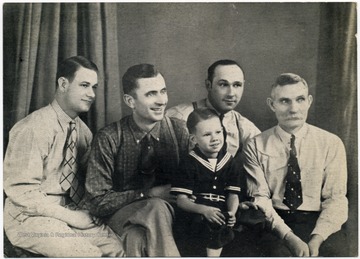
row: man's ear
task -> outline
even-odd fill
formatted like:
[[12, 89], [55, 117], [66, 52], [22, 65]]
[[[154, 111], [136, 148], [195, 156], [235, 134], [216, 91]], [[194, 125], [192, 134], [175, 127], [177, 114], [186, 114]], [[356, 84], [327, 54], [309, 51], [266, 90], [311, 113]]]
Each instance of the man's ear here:
[[69, 82], [67, 78], [63, 77], [59, 77], [57, 81], [58, 83], [58, 87], [61, 92], [65, 92], [69, 84]]
[[269, 106], [272, 111], [275, 112], [274, 103], [273, 99], [269, 97], [268, 97], [266, 101], [268, 106]]
[[196, 144], [196, 142], [197, 144], [196, 139], [194, 134], [189, 134], [189, 138], [190, 142]]
[[123, 99], [126, 105], [130, 107], [132, 109], [136, 108], [135, 107], [134, 102], [134, 97], [128, 94], [124, 94]]
[[206, 79], [205, 82], [206, 89], [208, 90], [208, 91], [212, 89], [212, 82], [210, 80]]
[[310, 107], [313, 101], [313, 96], [311, 95], [308, 96], [309, 102], [309, 107]]

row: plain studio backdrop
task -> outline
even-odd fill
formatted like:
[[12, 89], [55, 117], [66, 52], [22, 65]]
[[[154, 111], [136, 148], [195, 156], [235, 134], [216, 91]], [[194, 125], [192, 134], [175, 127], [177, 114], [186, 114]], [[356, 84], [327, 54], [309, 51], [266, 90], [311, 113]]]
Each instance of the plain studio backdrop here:
[[252, 121], [262, 130], [276, 125], [275, 115], [267, 108], [265, 101], [270, 92], [270, 85], [280, 73], [291, 72], [301, 75], [308, 81], [315, 100], [309, 112], [308, 122], [336, 134], [345, 142], [348, 158], [348, 196], [350, 203], [350, 216], [345, 228], [348, 232], [351, 255], [356, 256], [358, 251], [357, 192], [358, 175], [357, 130], [357, 66], [355, 33], [357, 22], [356, 3], [311, 3], [92, 3], [62, 3], [25, 4], [9, 3], [3, 5], [3, 71], [4, 151], [8, 141], [8, 132], [15, 123], [33, 111], [48, 104], [52, 99], [55, 89], [55, 77], [58, 62], [70, 56], [83, 55], [95, 62], [101, 70], [96, 102], [89, 113], [81, 116], [94, 133], [102, 127], [130, 113], [122, 101], [121, 77], [129, 66], [139, 63], [154, 63], [163, 74], [167, 83], [169, 99], [168, 107], [184, 102], [190, 102], [206, 96], [204, 82], [208, 65], [219, 59], [234, 59], [240, 63], [245, 73], [245, 90], [240, 105], [235, 109]]

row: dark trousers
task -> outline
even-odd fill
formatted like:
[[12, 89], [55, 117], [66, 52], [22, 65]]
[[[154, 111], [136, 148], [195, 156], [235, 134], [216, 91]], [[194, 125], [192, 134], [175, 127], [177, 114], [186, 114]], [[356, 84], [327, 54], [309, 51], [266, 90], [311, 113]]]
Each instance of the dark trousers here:
[[[305, 243], [309, 243], [311, 233], [315, 227], [319, 214], [318, 212], [302, 212], [288, 213], [284, 211], [277, 211], [279, 215], [283, 218], [285, 222], [293, 231], [295, 235], [302, 239]], [[287, 257], [291, 256], [290, 250], [286, 247], [285, 242], [277, 237], [273, 234], [265, 230], [260, 236], [256, 243], [264, 256], [279, 257]], [[343, 229], [331, 235], [321, 246], [319, 252], [319, 256], [332, 257], [340, 257], [349, 256], [348, 251], [348, 241], [346, 232]]]

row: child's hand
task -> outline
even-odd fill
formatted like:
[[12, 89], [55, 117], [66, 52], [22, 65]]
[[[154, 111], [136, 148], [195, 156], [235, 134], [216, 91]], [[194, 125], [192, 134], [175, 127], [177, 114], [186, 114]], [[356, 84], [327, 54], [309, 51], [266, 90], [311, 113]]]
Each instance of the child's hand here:
[[225, 216], [222, 214], [220, 209], [213, 207], [209, 206], [205, 206], [207, 207], [202, 214], [209, 222], [215, 223], [221, 225], [222, 225], [226, 224], [225, 220]]
[[235, 213], [228, 211], [229, 218], [228, 221], [227, 226], [232, 227], [235, 225], [236, 221]]

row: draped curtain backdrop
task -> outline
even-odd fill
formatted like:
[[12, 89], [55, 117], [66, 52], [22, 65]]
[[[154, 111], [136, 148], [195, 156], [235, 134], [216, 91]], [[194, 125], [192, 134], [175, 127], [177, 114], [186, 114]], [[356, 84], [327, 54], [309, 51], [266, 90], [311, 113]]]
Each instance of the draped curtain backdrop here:
[[319, 48], [319, 56], [316, 97], [315, 104], [315, 113], [317, 126], [327, 129], [336, 134], [343, 140], [347, 152], [348, 170], [348, 187], [349, 209], [349, 218], [347, 226], [353, 228], [349, 233], [349, 240], [350, 250], [357, 253], [358, 235], [358, 224], [358, 142], [357, 119], [357, 65], [356, 40], [355, 36], [357, 31], [356, 3], [339, 3], [331, 5], [322, 4], [321, 13]]
[[93, 132], [113, 121], [118, 120], [121, 116], [121, 104], [120, 99], [121, 95], [118, 53], [118, 45], [117, 10], [113, 4], [86, 4], [66, 3], [28, 4], [4, 4], [4, 67], [4, 115], [5, 147], [7, 139], [7, 132], [15, 123], [29, 114], [51, 102], [55, 91], [55, 79], [58, 63], [71, 56], [82, 55], [96, 63], [100, 71], [99, 86], [96, 91], [96, 101], [89, 113], [81, 116]]
[[[214, 4], [172, 4], [151, 4], [81, 3], [61, 3], [29, 4], [8, 3], [3, 5], [3, 33], [4, 139], [4, 151], [7, 145], [9, 129], [18, 121], [33, 111], [46, 105], [52, 100], [55, 89], [55, 78], [58, 62], [73, 55], [84, 55], [96, 63], [100, 71], [99, 86], [96, 92], [96, 101], [90, 112], [82, 117], [94, 133], [100, 128], [121, 118], [127, 112], [121, 104], [121, 76], [125, 68], [140, 60], [171, 65], [168, 69], [172, 71], [172, 76], [167, 76], [167, 81], [175, 80], [179, 81], [177, 88], [185, 86], [181, 91], [181, 102], [190, 101], [186, 96], [195, 98], [192, 94], [197, 92], [191, 86], [193, 82], [188, 82], [186, 77], [201, 73], [200, 67], [209, 64], [208, 60], [232, 54], [228, 58], [251, 57], [252, 66], [244, 67], [253, 72], [259, 70], [261, 80], [268, 82], [271, 71], [283, 70], [282, 63], [295, 71], [301, 70], [301, 66], [313, 63], [306, 63], [307, 59], [316, 59], [318, 65], [307, 69], [316, 70], [316, 80], [314, 110], [315, 118], [309, 117], [310, 122], [336, 134], [344, 141], [348, 156], [348, 192], [350, 213], [347, 225], [351, 255], [357, 256], [358, 166], [357, 139], [357, 103], [356, 14], [356, 3], [315, 3], [310, 18], [317, 30], [309, 30], [306, 13], [292, 21], [291, 13], [296, 14], [298, 5], [262, 4], [218, 4], [219, 10], [214, 11]], [[317, 53], [317, 58], [310, 57], [299, 48], [292, 50], [290, 46], [281, 45], [282, 37], [277, 44], [271, 35], [282, 35], [279, 28], [288, 32], [297, 40], [307, 42], [319, 38], [319, 44], [312, 53]], [[259, 96], [243, 98], [241, 108], [245, 105], [251, 116], [249, 118], [257, 125], [261, 125], [263, 129], [271, 127], [269, 118], [261, 112], [260, 105], [251, 104], [251, 100], [258, 100], [267, 86], [259, 83], [253, 89], [257, 89]], [[241, 32], [240, 27], [253, 29], [249, 43]], [[240, 19], [250, 10], [255, 13], [252, 22]], [[276, 59], [282, 48], [295, 55]], [[178, 64], [186, 63], [190, 58], [195, 66], [183, 69]], [[186, 26], [182, 27], [181, 18], [191, 16], [192, 24], [185, 22]], [[224, 27], [224, 19], [230, 18], [231, 26]], [[270, 64], [266, 57], [273, 59], [273, 68], [263, 64]], [[175, 51], [166, 52], [167, 44]], [[289, 16], [282, 16], [281, 10], [288, 12]], [[268, 14], [268, 9], [274, 11], [278, 15]], [[245, 94], [250, 94], [252, 87], [248, 87]], [[267, 28], [266, 21], [274, 25]], [[198, 48], [192, 48], [186, 44], [198, 46]], [[270, 43], [262, 48], [267, 39]], [[314, 3], [305, 3], [309, 8]], [[188, 39], [181, 35], [192, 35]], [[319, 9], [319, 16], [313, 11]], [[186, 56], [188, 50], [193, 56]], [[274, 51], [274, 57], [267, 54]], [[306, 45], [305, 51], [312, 48]], [[316, 32], [315, 36], [308, 32]], [[182, 33], [189, 30], [190, 34]], [[270, 32], [264, 32], [266, 27]], [[224, 34], [224, 38], [217, 38]]]

